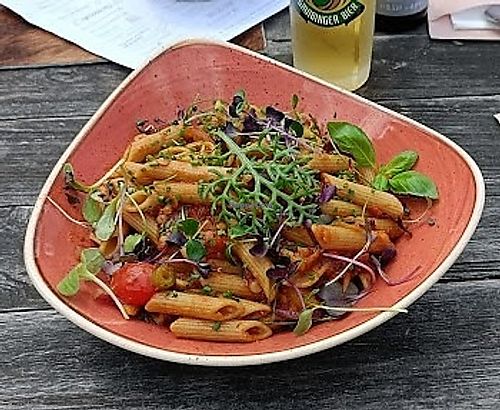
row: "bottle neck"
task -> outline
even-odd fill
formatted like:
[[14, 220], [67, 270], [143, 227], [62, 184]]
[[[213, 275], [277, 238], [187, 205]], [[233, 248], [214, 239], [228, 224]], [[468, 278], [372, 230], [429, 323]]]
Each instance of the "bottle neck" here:
[[377, 0], [377, 9], [376, 11], [377, 15], [387, 17], [407, 17], [417, 15], [425, 15], [426, 9], [427, 11], [428, 1], [426, 0]]

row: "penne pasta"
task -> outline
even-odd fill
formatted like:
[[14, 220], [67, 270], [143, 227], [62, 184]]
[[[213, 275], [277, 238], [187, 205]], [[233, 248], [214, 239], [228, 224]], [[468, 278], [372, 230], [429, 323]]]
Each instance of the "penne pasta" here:
[[159, 181], [167, 179], [173, 181], [192, 182], [209, 181], [217, 177], [217, 175], [223, 175], [228, 172], [228, 168], [220, 167], [195, 166], [187, 162], [171, 160], [160, 159], [144, 164], [139, 164], [131, 162], [125, 162], [124, 167], [125, 171], [130, 175], [136, 183], [143, 185], [147, 185], [155, 181]]
[[312, 246], [316, 245], [315, 244], [314, 240], [311, 236], [306, 228], [302, 226], [298, 226], [294, 227], [288, 228], [283, 229], [283, 236], [287, 239], [301, 245]]
[[323, 178], [326, 183], [336, 187], [336, 193], [340, 198], [349, 200], [355, 204], [362, 206], [365, 206], [369, 209], [374, 209], [386, 214], [391, 217], [396, 218], [401, 218], [403, 215], [403, 206], [399, 200], [393, 195], [388, 193], [376, 190], [370, 187], [335, 177], [328, 174], [323, 174]]
[[244, 308], [244, 310], [240, 317], [241, 318], [247, 318], [257, 319], [265, 316], [270, 313], [271, 313], [272, 309], [269, 305], [253, 301], [242, 299], [240, 299], [239, 302]]
[[251, 291], [246, 280], [237, 275], [217, 272], [211, 272], [207, 279], [200, 279], [201, 286], [208, 286], [216, 292], [219, 293], [230, 292], [232, 295], [244, 298], [253, 299], [259, 298], [261, 296], [261, 292], [255, 293]]
[[170, 329], [176, 337], [221, 342], [252, 342], [270, 337], [272, 335], [272, 331], [268, 326], [261, 322], [256, 320], [234, 320], [223, 322], [216, 322], [183, 318], [179, 318], [170, 325]]
[[352, 160], [348, 157], [343, 155], [337, 154], [315, 153], [307, 165], [310, 168], [321, 172], [332, 173], [350, 169]]
[[[313, 224], [312, 230], [321, 248], [327, 250], [333, 250], [339, 252], [355, 253], [363, 248], [367, 241], [366, 233], [364, 229], [353, 226], [351, 227]], [[386, 249], [392, 249], [395, 247], [385, 232], [376, 231], [371, 233], [376, 237], [368, 250], [371, 252], [378, 253]]]
[[129, 162], [139, 162], [144, 160], [149, 155], [155, 154], [167, 145], [181, 138], [181, 134], [182, 126], [170, 126], [158, 132], [149, 135], [141, 134], [136, 137], [132, 143], [126, 159]]
[[361, 216], [363, 211], [363, 207], [349, 202], [338, 200], [330, 200], [320, 205], [320, 208], [323, 214], [328, 215], [334, 217], [341, 216], [339, 217], [354, 216]]
[[208, 205], [211, 203], [210, 198], [202, 198], [199, 192], [199, 186], [196, 184], [180, 182], [157, 182], [153, 184], [156, 195], [163, 196], [173, 199], [181, 204], [198, 205]]
[[202, 319], [221, 321], [229, 320], [235, 318], [240, 317], [244, 311], [244, 307], [236, 301], [228, 298], [207, 296], [174, 291], [169, 291], [165, 292], [159, 292], [154, 295], [145, 306], [145, 310], [149, 312], [160, 313], [179, 316], [184, 316]]
[[251, 254], [250, 251], [252, 244], [236, 242], [233, 247], [234, 252], [242, 262], [244, 265], [256, 279], [263, 291], [268, 301], [272, 301], [275, 296], [275, 290], [273, 284], [266, 274], [268, 270], [273, 267], [273, 263], [266, 257], [257, 257]]
[[[74, 296], [78, 277], [87, 269], [93, 273], [102, 266], [109, 275], [109, 283], [96, 276], [91, 286], [100, 286], [118, 308], [124, 319], [142, 320], [171, 328], [173, 335], [192, 339], [226, 342], [250, 342], [271, 336], [273, 329], [285, 330], [295, 323], [294, 331], [298, 336], [317, 322], [338, 319], [346, 312], [365, 310], [351, 307], [369, 291], [379, 275], [383, 281], [375, 287], [393, 285], [375, 265], [397, 257], [393, 241], [404, 233], [403, 206], [396, 196], [372, 188], [372, 178], [391, 175], [414, 164], [419, 154], [410, 151], [400, 154], [382, 167], [364, 167], [360, 155], [365, 155], [369, 163], [378, 164], [372, 146], [356, 125], [343, 122], [320, 124], [311, 114], [297, 111], [298, 96], [292, 97], [292, 111], [283, 112], [280, 107], [252, 105], [242, 90], [227, 102], [202, 98], [183, 110], [163, 130], [147, 135], [138, 135], [127, 148], [118, 162], [95, 183], [79, 181], [71, 163], [63, 164], [63, 178], [66, 188], [82, 193], [81, 220], [76, 220], [48, 196], [49, 201], [70, 221], [88, 229], [93, 246], [82, 250], [77, 264], [57, 285], [58, 292], [67, 297]], [[391, 180], [389, 186], [405, 194], [437, 198], [437, 189], [431, 180], [417, 173], [410, 173], [399, 181]], [[339, 316], [320, 311], [334, 308], [329, 301], [335, 302]], [[347, 155], [331, 152], [332, 142]], [[388, 265], [388, 276], [397, 265]], [[144, 130], [155, 129], [149, 123]], [[387, 310], [382, 306], [370, 310]]]
[[140, 213], [134, 213], [123, 211], [123, 218], [125, 222], [138, 232], [145, 232], [148, 237], [152, 240], [154, 244], [158, 246], [160, 244], [159, 237], [159, 231], [158, 226], [155, 220], [151, 216], [147, 215], [143, 219]]

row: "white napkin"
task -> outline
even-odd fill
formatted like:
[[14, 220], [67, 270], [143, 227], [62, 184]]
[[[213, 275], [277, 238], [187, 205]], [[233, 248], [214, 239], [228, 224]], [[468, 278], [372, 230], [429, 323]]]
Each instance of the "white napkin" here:
[[[496, 5], [489, 5], [485, 6], [474, 7], [450, 14], [453, 27], [456, 30], [467, 30], [471, 29], [482, 30], [500, 30], [500, 6]], [[497, 23], [495, 23], [495, 17], [498, 18]]]

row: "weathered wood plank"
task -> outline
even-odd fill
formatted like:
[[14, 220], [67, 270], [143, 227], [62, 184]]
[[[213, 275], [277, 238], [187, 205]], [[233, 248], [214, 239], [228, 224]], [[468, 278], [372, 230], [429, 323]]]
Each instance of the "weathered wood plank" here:
[[[368, 84], [360, 90], [361, 94], [373, 99], [403, 99], [441, 97], [460, 95], [491, 95], [500, 93], [500, 75], [494, 63], [500, 59], [500, 47], [491, 47], [484, 43], [466, 43], [461, 46], [443, 42], [430, 42], [423, 36], [385, 36], [377, 38], [372, 75]], [[112, 64], [92, 64], [81, 66], [51, 67], [40, 69], [6, 70], [0, 72], [0, 119], [53, 117], [73, 115], [91, 115], [105, 98], [125, 77], [130, 71]], [[266, 53], [282, 61], [291, 62], [291, 47], [289, 42], [270, 42]], [[450, 64], [454, 61], [460, 61], [460, 64]]]
[[134, 409], [154, 408], [175, 409], [258, 409], [265, 408], [288, 409], [325, 408], [348, 409], [469, 409], [474, 408], [495, 409], [500, 405], [500, 344], [500, 312], [496, 307], [500, 293], [500, 280], [454, 284], [442, 284], [437, 286], [412, 307], [408, 315], [401, 315], [379, 328], [349, 343], [321, 353], [289, 362], [250, 368], [197, 368], [160, 362], [138, 356], [106, 344], [80, 330], [52, 311], [41, 311], [0, 314], [0, 385], [0, 403], [12, 410], [101, 409], [121, 408]]
[[[461, 43], [430, 41], [424, 36], [384, 36], [375, 37], [371, 76], [366, 84], [357, 93], [372, 99], [424, 98], [466, 95], [490, 95], [500, 92], [500, 74], [494, 61], [500, 61], [500, 47], [493, 47], [485, 42], [473, 42]], [[270, 41], [264, 53], [285, 63], [292, 65], [291, 42], [285, 41]]]
[[[28, 206], [0, 207], [0, 230], [8, 239], [0, 249], [0, 259], [2, 263], [0, 267], [0, 311], [6, 311], [20, 309], [27, 309], [44, 308], [48, 306], [37, 293], [31, 284], [25, 270], [22, 251], [25, 229], [32, 208]], [[461, 256], [442, 280], [443, 282], [452, 281], [461, 281], [500, 278], [500, 272], [498, 268], [500, 261], [500, 239], [497, 226], [499, 204], [500, 199], [489, 197], [487, 201], [483, 217], [477, 231]]]

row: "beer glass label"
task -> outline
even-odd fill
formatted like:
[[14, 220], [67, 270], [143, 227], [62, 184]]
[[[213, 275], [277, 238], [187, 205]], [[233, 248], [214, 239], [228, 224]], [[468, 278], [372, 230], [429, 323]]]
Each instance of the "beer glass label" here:
[[365, 9], [365, 5], [359, 0], [292, 0], [293, 5], [297, 9], [299, 13], [306, 21], [322, 27], [334, 27], [343, 25], [347, 25], [361, 15]]

